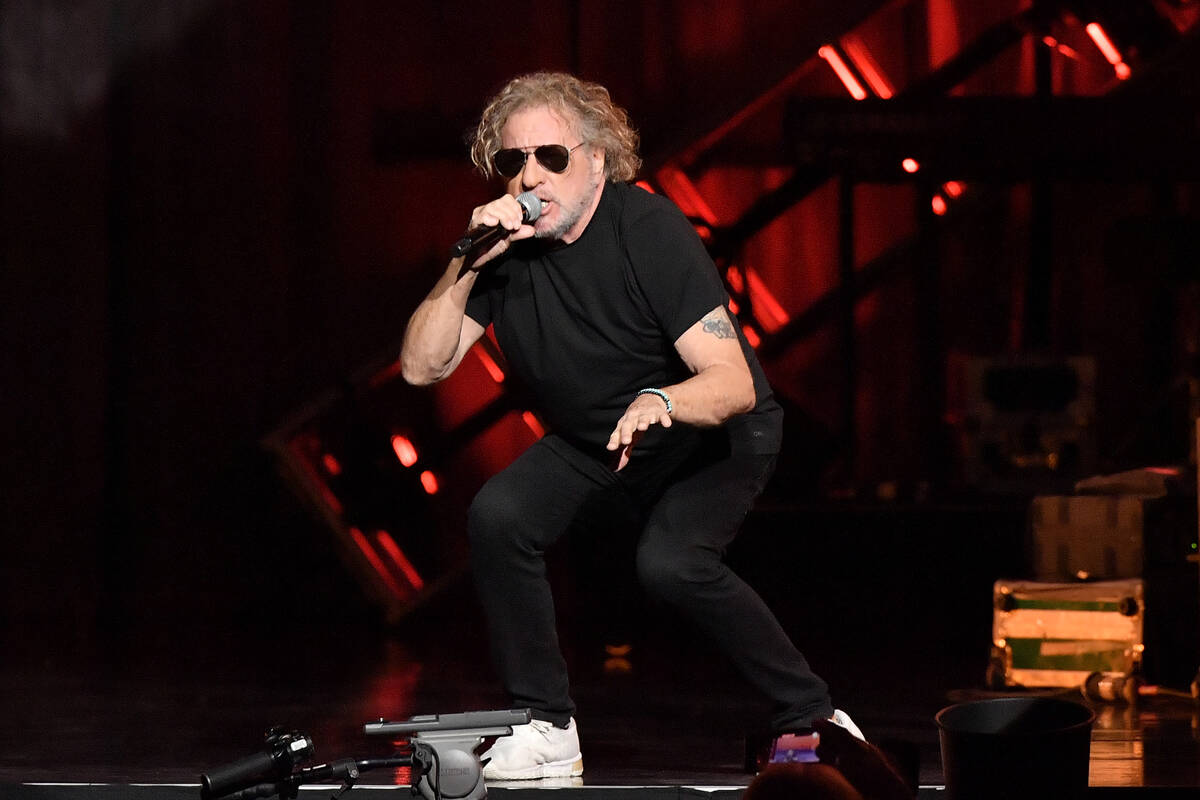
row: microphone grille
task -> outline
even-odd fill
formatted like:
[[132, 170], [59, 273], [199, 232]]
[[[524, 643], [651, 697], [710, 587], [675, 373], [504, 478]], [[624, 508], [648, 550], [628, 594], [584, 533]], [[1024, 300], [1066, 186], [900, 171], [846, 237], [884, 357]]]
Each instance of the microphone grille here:
[[539, 218], [542, 211], [542, 204], [539, 198], [531, 192], [525, 192], [516, 196], [516, 200], [521, 206], [523, 210], [523, 222], [527, 223], [531, 223], [535, 221]]

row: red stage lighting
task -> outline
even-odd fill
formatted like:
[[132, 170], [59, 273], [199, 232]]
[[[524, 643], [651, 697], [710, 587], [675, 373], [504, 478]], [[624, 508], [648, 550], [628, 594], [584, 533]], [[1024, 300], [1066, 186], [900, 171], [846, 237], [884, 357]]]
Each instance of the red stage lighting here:
[[705, 200], [693, 182], [683, 170], [672, 165], [667, 165], [658, 170], [656, 176], [665, 193], [688, 217], [701, 219], [711, 227], [717, 225], [717, 218], [715, 213]]
[[818, 55], [828, 63], [837, 75], [851, 95], [857, 100], [863, 100], [868, 96], [866, 91], [834, 47], [830, 45], [824, 45], [818, 51]]
[[1075, 60], [1079, 60], [1079, 54], [1072, 48], [1068, 45], [1056, 39], [1055, 37], [1047, 35], [1042, 40], [1044, 44], [1067, 57]]
[[748, 288], [748, 293], [752, 299], [758, 322], [768, 331], [774, 331], [784, 326], [791, 319], [786, 311], [754, 270], [746, 267], [744, 271]]
[[341, 502], [331, 489], [324, 475], [321, 474], [318, 464], [330, 474], [337, 474], [330, 471], [330, 463], [336, 464], [339, 470], [342, 465], [330, 454], [317, 455], [321, 443], [316, 436], [296, 436], [281, 449], [296, 466], [304, 485], [316, 493], [320, 501], [332, 514], [339, 515], [343, 513], [344, 508]]
[[433, 472], [427, 470], [421, 473], [420, 478], [422, 484], [427, 494], [433, 495], [437, 493], [439, 489], [438, 481]]
[[475, 346], [473, 350], [493, 380], [498, 383], [502, 383], [505, 379], [505, 374], [503, 370], [491, 355], [481, 346]]
[[1113, 67], [1118, 78], [1122, 80], [1127, 79], [1131, 73], [1129, 66], [1125, 64], [1120, 53], [1100, 24], [1092, 21], [1086, 27], [1087, 33], [1107, 60]]
[[841, 38], [841, 43], [846, 54], [877, 96], [882, 99], [890, 99], [894, 94], [894, 89], [870, 54], [864, 43], [857, 36], [849, 35]]
[[424, 580], [387, 531], [380, 530], [376, 532], [376, 539], [389, 558], [397, 568], [405, 577], [414, 590], [419, 591], [424, 588]]
[[544, 427], [536, 415], [532, 411], [523, 411], [522, 418], [526, 425], [538, 438], [542, 438], [545, 434]]
[[391, 441], [392, 447], [397, 457], [403, 466], [410, 467], [414, 465], [418, 459], [418, 455], [415, 447], [410, 440], [403, 436], [397, 434], [391, 437]]
[[407, 597], [411, 592], [404, 589], [396, 580], [363, 533], [356, 527], [350, 527], [349, 533], [364, 557], [390, 592], [398, 598]]
[[368, 384], [371, 388], [376, 388], [385, 384], [401, 376], [402, 370], [402, 364], [400, 360], [396, 359], [380, 370], [369, 379]]
[[738, 267], [734, 266], [730, 266], [726, 271], [725, 275], [726, 279], [733, 291], [740, 294], [745, 291], [745, 286], [742, 274]]
[[904, 158], [901, 163], [902, 169], [907, 173], [916, 173], [920, 168], [919, 162], [912, 158]]

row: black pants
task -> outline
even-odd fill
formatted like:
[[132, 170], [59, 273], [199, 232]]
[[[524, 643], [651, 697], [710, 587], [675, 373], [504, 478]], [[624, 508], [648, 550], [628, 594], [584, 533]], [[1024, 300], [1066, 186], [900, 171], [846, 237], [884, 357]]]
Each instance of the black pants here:
[[[494, 660], [516, 707], [531, 707], [534, 717], [564, 725], [574, 712], [565, 661], [558, 645], [553, 601], [544, 563], [544, 551], [564, 534], [582, 527], [609, 525], [622, 518], [642, 527], [636, 557], [637, 578], [648, 593], [662, 599], [713, 640], [746, 679], [774, 702], [773, 728], [782, 731], [806, 725], [814, 718], [832, 714], [827, 685], [814, 673], [759, 596], [724, 564], [722, 558], [774, 468], [774, 455], [729, 454], [728, 449], [702, 443], [658, 457], [635, 452], [628, 466], [619, 473], [553, 435], [539, 441], [481, 488], [468, 513], [472, 565], [477, 589], [485, 612]], [[629, 530], [613, 530], [599, 535], [626, 536]]]

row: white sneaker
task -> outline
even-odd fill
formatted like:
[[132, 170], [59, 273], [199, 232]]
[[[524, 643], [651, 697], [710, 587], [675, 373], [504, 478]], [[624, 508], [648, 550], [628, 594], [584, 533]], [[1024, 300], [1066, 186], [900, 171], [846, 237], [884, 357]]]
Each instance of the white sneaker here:
[[859, 740], [866, 741], [865, 736], [859, 728], [853, 721], [847, 713], [839, 709], [835, 709], [829, 720], [846, 730]]
[[513, 734], [498, 738], [494, 745], [481, 756], [484, 780], [526, 780], [561, 777], [573, 777], [582, 775], [583, 765], [576, 724], [572, 717], [566, 729], [556, 727], [552, 723], [535, 719], [526, 724], [512, 726]]

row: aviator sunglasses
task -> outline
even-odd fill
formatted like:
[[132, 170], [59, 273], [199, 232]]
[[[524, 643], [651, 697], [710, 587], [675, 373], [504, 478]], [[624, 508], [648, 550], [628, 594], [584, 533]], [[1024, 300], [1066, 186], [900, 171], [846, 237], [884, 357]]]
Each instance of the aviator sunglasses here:
[[[561, 144], [542, 145], [533, 149], [533, 154], [540, 165], [551, 172], [560, 174], [568, 168], [571, 153], [584, 144], [582, 142], [569, 149]], [[505, 178], [513, 178], [521, 172], [529, 154], [525, 150], [517, 148], [506, 148], [498, 151], [493, 157], [493, 164], [497, 172]]]

